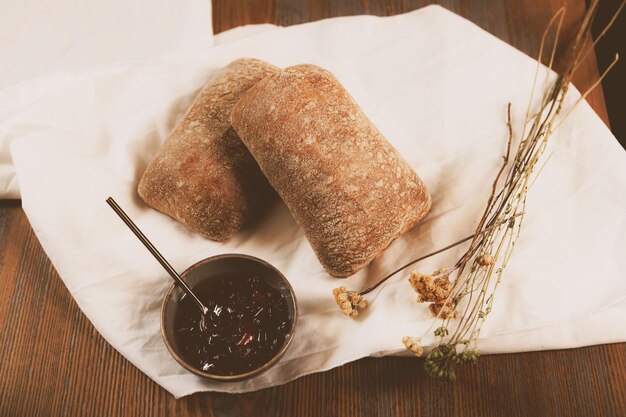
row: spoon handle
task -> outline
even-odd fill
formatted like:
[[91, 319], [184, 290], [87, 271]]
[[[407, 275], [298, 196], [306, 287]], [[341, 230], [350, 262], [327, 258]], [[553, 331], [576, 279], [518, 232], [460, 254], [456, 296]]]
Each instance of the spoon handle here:
[[204, 314], [208, 314], [208, 310], [183, 280], [173, 267], [169, 263], [129, 217], [124, 211], [115, 201], [112, 197], [108, 197], [106, 201], [115, 212], [145, 246], [175, 281], [184, 290], [186, 294], [192, 298], [201, 309]]

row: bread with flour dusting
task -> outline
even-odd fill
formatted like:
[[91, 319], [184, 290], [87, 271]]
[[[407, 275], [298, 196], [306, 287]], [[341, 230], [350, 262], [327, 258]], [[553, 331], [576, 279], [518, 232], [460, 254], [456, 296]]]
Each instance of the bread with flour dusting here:
[[275, 195], [256, 163], [231, 126], [230, 117], [233, 106], [246, 91], [265, 77], [276, 72], [279, 68], [255, 59], [238, 59], [218, 72], [201, 90], [182, 120], [171, 133], [147, 168], [140, 181], [138, 188], [139, 195], [150, 206], [178, 220], [191, 230], [216, 241], [225, 241], [242, 228], [254, 213], [262, 211]]
[[318, 258], [329, 274], [336, 277], [347, 277], [366, 266], [397, 237], [417, 224], [427, 213], [431, 204], [430, 196], [421, 180], [409, 165], [382, 135], [336, 78], [328, 71], [313, 65], [298, 65], [286, 68], [264, 79], [245, 93], [233, 109], [231, 120], [233, 127], [258, 163], [265, 176], [287, 205], [297, 222], [303, 229]]

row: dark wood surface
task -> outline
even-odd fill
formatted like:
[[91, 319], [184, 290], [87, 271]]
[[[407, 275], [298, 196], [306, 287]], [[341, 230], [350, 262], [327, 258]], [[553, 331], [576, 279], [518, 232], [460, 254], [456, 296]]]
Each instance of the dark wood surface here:
[[[626, 416], [626, 343], [567, 350], [481, 357], [477, 366], [461, 369], [458, 382], [451, 384], [430, 380], [423, 374], [423, 360], [402, 358], [364, 359], [327, 372], [304, 377], [286, 385], [243, 395], [204, 393], [176, 400], [130, 364], [97, 333], [73, 301], [35, 237], [18, 201], [1, 201], [0, 206], [0, 416], [207, 416], [253, 416], [272, 415], [353, 416], [400, 415], [439, 416]], [[215, 0], [213, 4], [213, 23], [216, 33], [242, 24], [268, 22], [289, 25], [333, 16], [365, 13], [383, 15], [405, 12], [426, 5], [428, 1], [355, 1], [257, 0], [253, 1]], [[502, 1], [450, 0], [440, 3], [475, 22], [487, 30], [529, 54], [536, 54], [541, 33], [551, 16], [561, 5], [561, 1], [517, 0]], [[597, 77], [595, 57], [590, 56], [574, 81], [584, 91]], [[566, 34], [571, 34], [575, 20], [584, 10], [583, 0], [569, 0], [570, 13], [566, 23]], [[606, 122], [607, 115], [601, 90], [597, 90], [588, 99], [596, 111]]]
[[[613, 59], [616, 53], [620, 55], [621, 61], [615, 69], [609, 73], [602, 83], [611, 129], [624, 148], [626, 149], [626, 119], [624, 115], [626, 108], [626, 64], [623, 59], [626, 55], [626, 13], [621, 13], [616, 20], [611, 31], [606, 34], [603, 41], [596, 46], [596, 55], [599, 68], [606, 68]], [[606, 23], [612, 16], [620, 0], [604, 0], [600, 4], [596, 18], [592, 27], [592, 33], [594, 37], [598, 36]], [[587, 4], [591, 0], [586, 0]]]

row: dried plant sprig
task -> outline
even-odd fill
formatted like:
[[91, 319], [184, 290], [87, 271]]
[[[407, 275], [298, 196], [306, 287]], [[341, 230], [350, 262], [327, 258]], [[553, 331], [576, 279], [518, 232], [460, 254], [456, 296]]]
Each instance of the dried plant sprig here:
[[[513, 136], [510, 103], [507, 110], [508, 143], [502, 165], [492, 185], [492, 191], [469, 248], [447, 275], [454, 271], [456, 275], [443, 305], [460, 311], [460, 319], [451, 333], [447, 330], [452, 327], [451, 316], [442, 309], [430, 311], [441, 323], [434, 333], [440, 341], [425, 359], [425, 370], [433, 377], [451, 381], [455, 379], [455, 366], [464, 363], [475, 363], [479, 355], [477, 345], [482, 325], [492, 309], [495, 294], [519, 236], [526, 205], [527, 192], [536, 167], [544, 152], [549, 138], [563, 120], [560, 116], [573, 74], [580, 63], [593, 47], [584, 48], [585, 39], [598, 6], [598, 0], [593, 0], [581, 22], [576, 37], [570, 46], [563, 70], [543, 92], [538, 111], [530, 117], [532, 94], [529, 104], [521, 140], [516, 146], [513, 162], [509, 165]], [[565, 9], [563, 7], [551, 20], [542, 39], [538, 62], [542, 59], [545, 40], [550, 30], [557, 26], [548, 69], [552, 66]], [[508, 172], [504, 178], [504, 183], [499, 185], [506, 168]], [[531, 87], [534, 91], [539, 70]], [[624, 6], [625, 0], [617, 10], [616, 16]], [[614, 17], [607, 26], [616, 21]], [[581, 96], [586, 97], [589, 90]], [[509, 221], [503, 222], [509, 216]]]
[[449, 279], [449, 273], [445, 268], [430, 275], [425, 275], [413, 272], [409, 278], [409, 282], [418, 295], [417, 301], [421, 303], [425, 302], [430, 303], [428, 308], [434, 316], [446, 318], [458, 318], [458, 313], [455, 309], [453, 302], [450, 298], [450, 292], [452, 288], [452, 284]]
[[359, 313], [359, 309], [367, 308], [367, 302], [358, 292], [352, 291], [348, 291], [345, 286], [341, 286], [341, 287], [333, 289], [333, 295], [337, 304], [342, 312], [347, 316], [354, 318], [358, 317]]
[[445, 380], [452, 381], [456, 381], [455, 366], [457, 365], [469, 363], [473, 364], [476, 363], [480, 354], [477, 350], [469, 349], [461, 352], [457, 352], [456, 346], [446, 343], [442, 343], [435, 347], [427, 357], [425, 363], [425, 369], [429, 375], [435, 378]]
[[422, 342], [418, 339], [413, 337], [412, 337], [407, 336], [403, 337], [402, 341], [406, 349], [413, 353], [415, 356], [419, 357], [423, 354], [423, 349], [421, 343]]

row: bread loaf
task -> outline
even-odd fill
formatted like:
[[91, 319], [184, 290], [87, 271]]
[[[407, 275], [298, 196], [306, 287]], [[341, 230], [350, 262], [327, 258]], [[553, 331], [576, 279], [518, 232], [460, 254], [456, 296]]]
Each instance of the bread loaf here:
[[312, 65], [297, 65], [280, 71], [264, 79], [247, 92], [234, 107], [231, 120], [233, 126], [256, 160], [265, 175], [287, 205], [298, 224], [302, 227], [318, 258], [329, 274], [336, 277], [347, 277], [369, 264], [393, 240], [419, 222], [428, 212], [431, 202], [430, 196], [420, 178], [375, 127], [344, 88], [330, 72]]
[[138, 186], [139, 195], [150, 206], [178, 220], [190, 229], [208, 238], [219, 241], [227, 240], [243, 227], [254, 212], [262, 210], [272, 199], [275, 194], [250, 154], [230, 125], [230, 116], [233, 106], [245, 92], [263, 78], [277, 71], [276, 67], [255, 59], [239, 59], [217, 73], [202, 89], [180, 123], [175, 127], [145, 171]]

